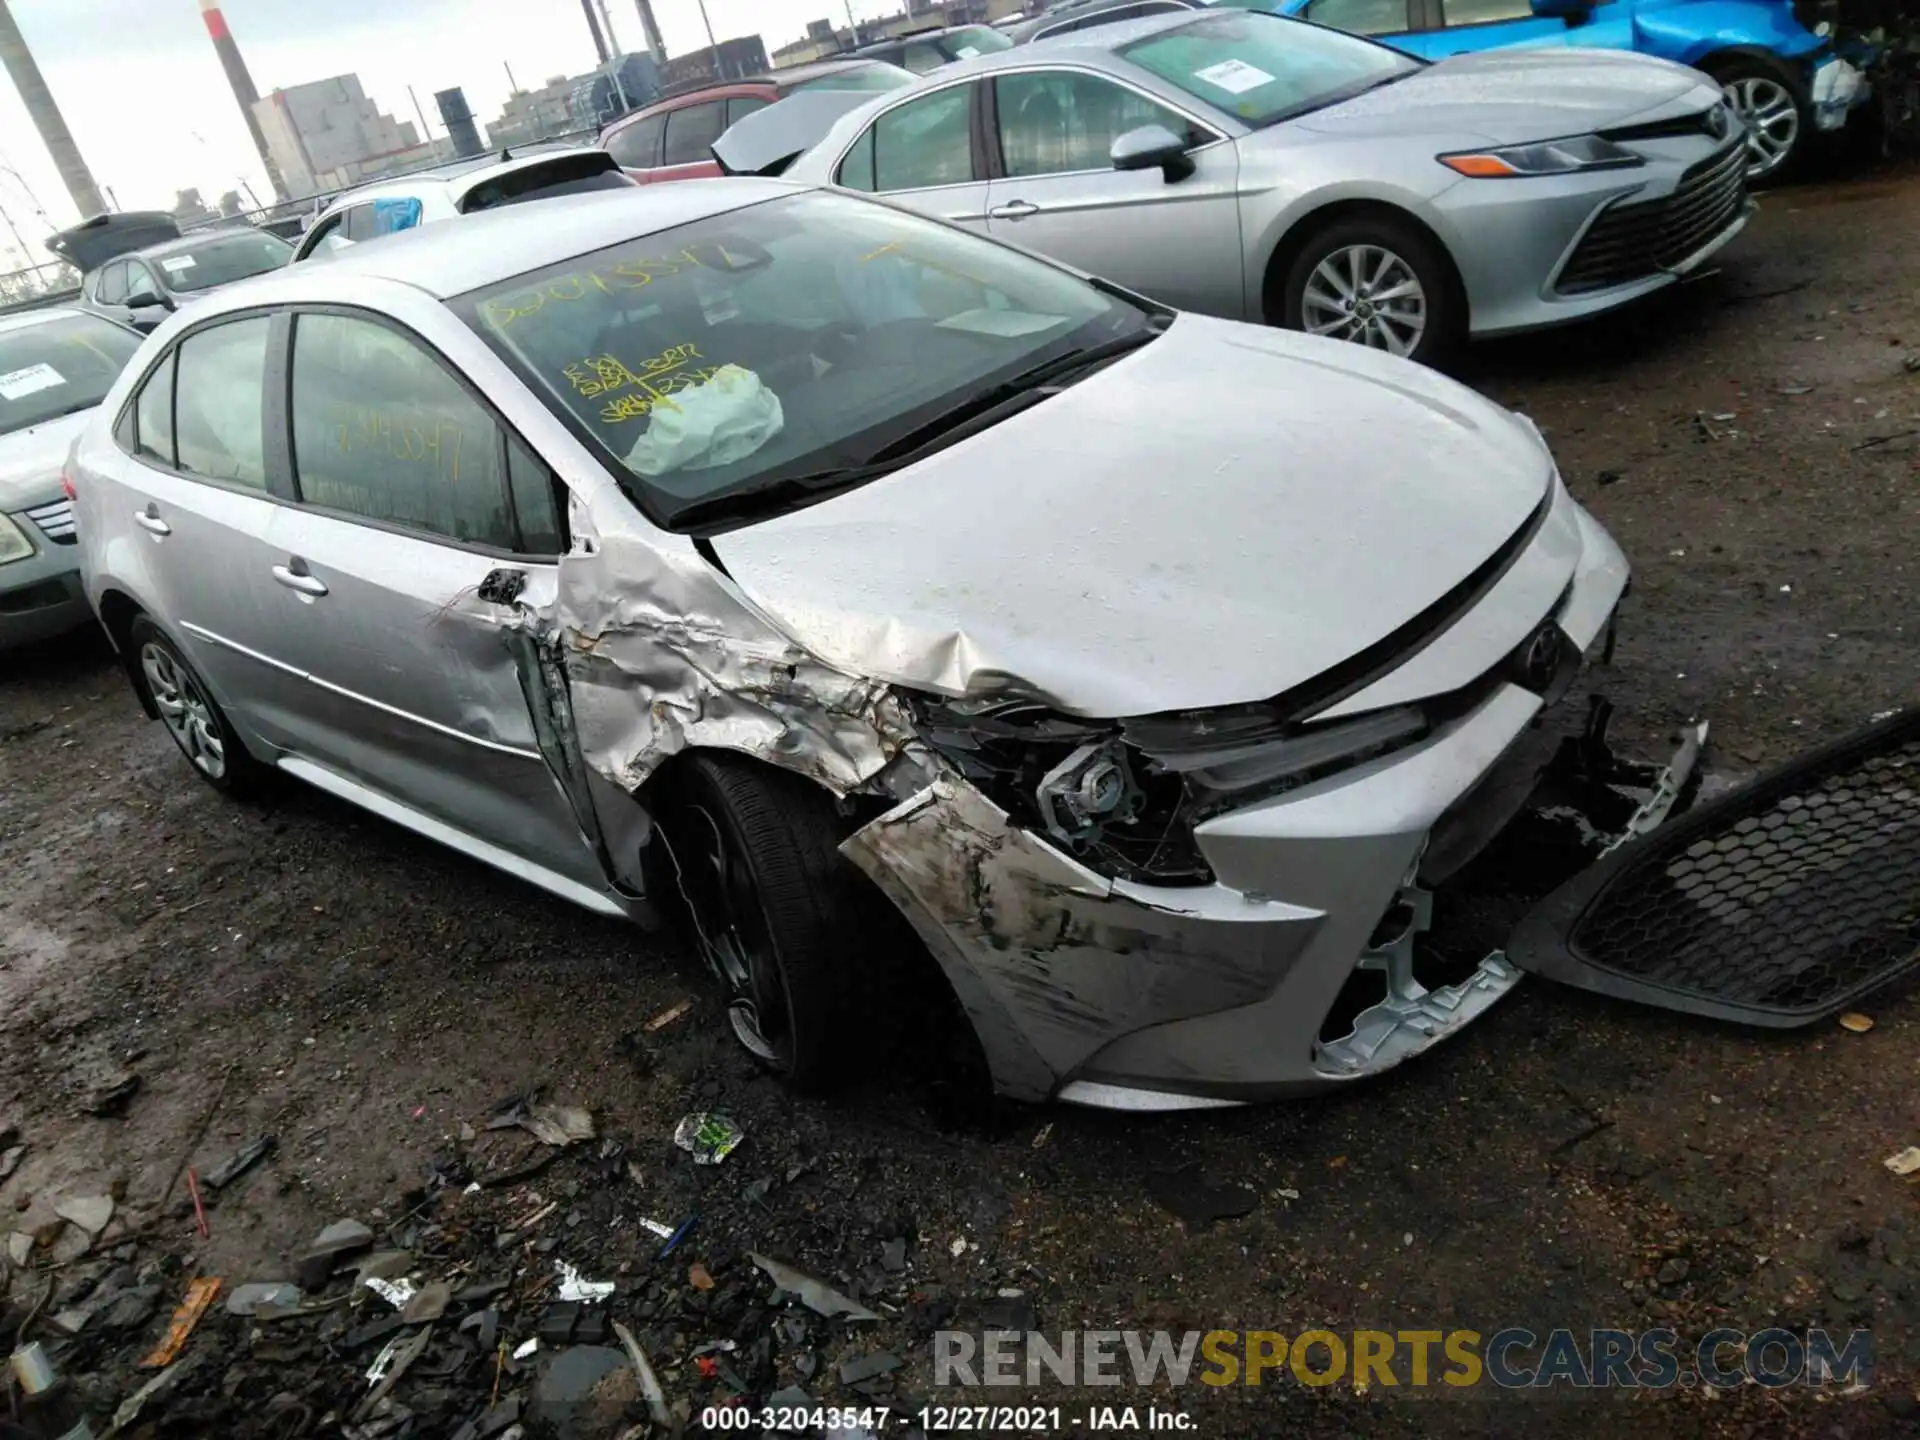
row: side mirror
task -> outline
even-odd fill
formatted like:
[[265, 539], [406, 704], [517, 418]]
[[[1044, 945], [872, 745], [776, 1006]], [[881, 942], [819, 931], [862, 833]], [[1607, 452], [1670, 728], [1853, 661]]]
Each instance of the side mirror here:
[[1194, 173], [1195, 165], [1186, 153], [1186, 141], [1161, 124], [1149, 124], [1126, 132], [1115, 139], [1110, 150], [1111, 163], [1116, 170], [1126, 171], [1159, 168], [1170, 183]]
[[1570, 25], [1583, 24], [1590, 18], [1593, 7], [1593, 0], [1530, 0], [1531, 11], [1536, 17], [1561, 19]]
[[130, 293], [125, 302], [132, 309], [157, 307], [170, 312], [174, 307], [171, 301], [149, 289], [140, 289]]

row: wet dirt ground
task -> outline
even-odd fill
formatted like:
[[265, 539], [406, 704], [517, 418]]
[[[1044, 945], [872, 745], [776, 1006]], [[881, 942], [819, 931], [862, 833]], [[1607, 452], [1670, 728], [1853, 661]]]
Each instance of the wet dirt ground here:
[[[1533, 981], [1448, 1045], [1383, 1080], [1326, 1101], [1150, 1120], [1054, 1108], [955, 1128], [891, 1067], [827, 1101], [790, 1098], [733, 1052], [693, 962], [674, 945], [596, 919], [318, 794], [295, 788], [263, 808], [233, 805], [197, 783], [160, 728], [145, 721], [104, 645], [89, 636], [0, 662], [0, 1125], [16, 1125], [27, 1148], [0, 1190], [0, 1233], [35, 1226], [58, 1196], [119, 1190], [120, 1209], [96, 1251], [159, 1264], [157, 1313], [77, 1350], [86, 1394], [109, 1409], [138, 1381], [130, 1363], [156, 1339], [188, 1274], [285, 1280], [302, 1245], [334, 1219], [399, 1223], [427, 1181], [510, 1164], [542, 1146], [483, 1126], [495, 1101], [534, 1085], [593, 1109], [619, 1158], [584, 1143], [523, 1183], [431, 1200], [442, 1250], [541, 1275], [560, 1257], [610, 1279], [673, 1399], [698, 1407], [728, 1390], [688, 1356], [705, 1339], [773, 1333], [755, 1390], [805, 1381], [815, 1396], [859, 1398], [834, 1377], [841, 1360], [884, 1349], [905, 1363], [873, 1388], [898, 1408], [935, 1398], [928, 1333], [947, 1315], [964, 1327], [1004, 1288], [1024, 1291], [1040, 1329], [1652, 1329], [1870, 1328], [1878, 1371], [1864, 1395], [1783, 1390], [1409, 1394], [1337, 1385], [1044, 1392], [1069, 1410], [1152, 1400], [1207, 1434], [1858, 1436], [1914, 1433], [1920, 1366], [1920, 1207], [1882, 1158], [1920, 1139], [1920, 1003], [1912, 986], [1872, 999], [1873, 1030], [1761, 1034], [1614, 1004]], [[1476, 349], [1466, 378], [1543, 427], [1573, 488], [1627, 549], [1637, 573], [1607, 690], [1627, 738], [1663, 746], [1681, 721], [1711, 718], [1713, 775], [1737, 779], [1919, 695], [1920, 373], [1920, 173], [1909, 166], [1777, 191], [1716, 273], [1619, 322]], [[159, 1434], [313, 1434], [370, 1359], [305, 1320], [256, 1329], [217, 1312], [193, 1339], [203, 1401]], [[747, 1251], [761, 1250], [874, 1300], [881, 1323], [774, 1328]], [[219, 1197], [200, 1239], [180, 1177], [270, 1133], [278, 1152]], [[670, 1137], [691, 1110], [723, 1110], [748, 1136], [721, 1166], [695, 1167]], [[1192, 1227], [1155, 1199], [1186, 1166], [1250, 1213]], [[78, 1108], [119, 1070], [141, 1081], [121, 1115], [94, 1118]], [[670, 1259], [637, 1219], [699, 1224]], [[450, 1434], [469, 1411], [457, 1397], [409, 1433]], [[490, 1358], [449, 1390], [486, 1400]], [[504, 1322], [517, 1343], [540, 1313], [530, 1300]], [[501, 1245], [494, 1234], [555, 1201], [559, 1207]], [[15, 1277], [14, 1316], [39, 1293], [39, 1275]], [[644, 1023], [687, 998], [693, 1010], [654, 1032]], [[717, 1288], [691, 1288], [696, 1260]]]

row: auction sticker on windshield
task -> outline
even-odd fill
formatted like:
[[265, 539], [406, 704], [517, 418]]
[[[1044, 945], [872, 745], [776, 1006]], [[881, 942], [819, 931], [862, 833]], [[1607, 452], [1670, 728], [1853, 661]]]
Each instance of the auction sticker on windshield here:
[[34, 393], [66, 383], [65, 378], [52, 366], [44, 362], [0, 375], [0, 399], [18, 400]]
[[1275, 76], [1239, 59], [1228, 59], [1192, 72], [1195, 78], [1232, 94], [1239, 94], [1257, 89], [1274, 81]]
[[174, 257], [162, 257], [159, 262], [161, 266], [168, 274], [176, 277], [183, 275], [196, 267], [195, 257], [188, 255]]

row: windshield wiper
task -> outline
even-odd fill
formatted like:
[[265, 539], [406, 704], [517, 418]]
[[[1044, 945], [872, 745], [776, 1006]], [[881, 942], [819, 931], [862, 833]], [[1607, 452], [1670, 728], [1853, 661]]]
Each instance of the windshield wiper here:
[[859, 463], [775, 479], [765, 483], [692, 501], [671, 513], [670, 522], [678, 530], [721, 521], [752, 518], [845, 491], [886, 475], [1057, 394], [1085, 372], [1151, 342], [1171, 324], [1171, 315], [1154, 317], [1145, 328], [1057, 357], [980, 391], [886, 443]]

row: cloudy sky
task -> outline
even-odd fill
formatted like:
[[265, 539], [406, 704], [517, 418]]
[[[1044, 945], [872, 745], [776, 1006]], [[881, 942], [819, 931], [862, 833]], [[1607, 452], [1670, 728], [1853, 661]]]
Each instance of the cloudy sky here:
[[[126, 209], [171, 208], [177, 189], [195, 186], [209, 203], [244, 179], [263, 200], [271, 193], [194, 0], [11, 0], [11, 9], [97, 181]], [[407, 87], [411, 85], [438, 135], [432, 92], [460, 84], [482, 124], [497, 115], [509, 91], [507, 64], [522, 88], [533, 88], [555, 75], [583, 73], [597, 61], [578, 0], [226, 0], [222, 9], [260, 92], [353, 71], [383, 110], [419, 124]], [[19, 230], [36, 264], [46, 259], [40, 239], [78, 217], [5, 73], [0, 71], [0, 208]], [[704, 0], [717, 37], [760, 33], [769, 50], [803, 35], [808, 21], [830, 16], [845, 24], [845, 0]], [[706, 44], [698, 0], [653, 0], [670, 55]], [[643, 35], [633, 0], [605, 0], [620, 47], [642, 49]], [[900, 9], [899, 0], [853, 0], [854, 15], [864, 20]], [[12, 238], [0, 224], [0, 262], [12, 251]]]

